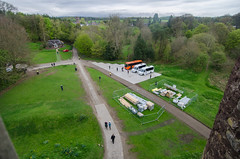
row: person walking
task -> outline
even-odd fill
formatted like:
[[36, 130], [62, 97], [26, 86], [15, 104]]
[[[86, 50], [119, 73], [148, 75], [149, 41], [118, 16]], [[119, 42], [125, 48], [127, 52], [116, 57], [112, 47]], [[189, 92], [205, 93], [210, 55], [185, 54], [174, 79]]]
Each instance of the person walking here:
[[116, 69], [118, 72], [118, 67]]
[[39, 71], [37, 71], [36, 74], [39, 75]]
[[123, 71], [123, 66], [122, 68], [122, 73]]
[[77, 67], [75, 67], [75, 71], [77, 71]]
[[111, 78], [111, 71], [109, 74]]
[[111, 122], [110, 120], [108, 124], [110, 125], [108, 125], [110, 130], [111, 130]]
[[109, 66], [109, 71], [110, 69], [110, 64]]
[[63, 91], [63, 85], [60, 86], [62, 91]]
[[105, 128], [108, 129], [108, 122], [105, 122]]
[[99, 76], [99, 83], [101, 80], [101, 76]]
[[113, 144], [114, 144], [115, 136], [116, 135], [112, 134], [111, 139]]
[[152, 76], [150, 73], [150, 80]]

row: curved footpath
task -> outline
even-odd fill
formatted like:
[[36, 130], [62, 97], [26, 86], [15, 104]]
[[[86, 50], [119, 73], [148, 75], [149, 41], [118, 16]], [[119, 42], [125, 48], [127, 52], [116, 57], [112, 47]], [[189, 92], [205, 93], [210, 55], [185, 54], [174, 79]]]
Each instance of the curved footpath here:
[[[104, 134], [105, 150], [104, 158], [109, 159], [122, 159], [124, 158], [123, 154], [123, 150], [121, 138], [120, 134], [111, 116], [104, 103], [104, 101], [100, 95], [98, 95], [97, 91], [93, 85], [92, 82], [93, 82], [87, 73], [81, 62], [81, 60], [78, 60], [78, 56], [77, 52], [75, 48], [73, 48], [73, 61], [77, 66], [79, 69], [79, 77], [82, 81], [84, 87], [91, 100], [91, 104], [95, 110], [95, 111], [103, 133]], [[111, 121], [112, 125], [112, 129], [110, 130], [105, 128], [104, 123], [106, 121]], [[111, 135], [113, 134], [116, 136], [114, 144], [113, 144], [111, 140]]]

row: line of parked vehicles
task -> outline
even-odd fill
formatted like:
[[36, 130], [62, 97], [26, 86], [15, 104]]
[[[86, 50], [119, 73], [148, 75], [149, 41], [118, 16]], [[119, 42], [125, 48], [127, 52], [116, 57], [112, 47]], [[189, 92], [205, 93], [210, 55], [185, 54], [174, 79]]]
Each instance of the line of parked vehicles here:
[[136, 61], [126, 62], [125, 65], [125, 69], [127, 70], [131, 70], [133, 74], [134, 73], [138, 73], [140, 75], [146, 75], [154, 72], [154, 66], [150, 65], [152, 66], [147, 66], [146, 63], [142, 63], [142, 60], [134, 60]]

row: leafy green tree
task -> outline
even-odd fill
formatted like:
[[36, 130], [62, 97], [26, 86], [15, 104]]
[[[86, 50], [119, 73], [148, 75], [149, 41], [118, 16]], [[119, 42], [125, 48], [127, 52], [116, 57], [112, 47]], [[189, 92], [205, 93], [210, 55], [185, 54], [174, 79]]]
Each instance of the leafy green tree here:
[[225, 44], [227, 38], [229, 33], [229, 31], [227, 27], [224, 23], [218, 23], [214, 24], [212, 28], [212, 32], [213, 32], [218, 42], [223, 45], [224, 44]]
[[226, 55], [222, 52], [214, 52], [212, 55], [211, 59], [212, 63], [212, 67], [218, 70], [221, 70], [223, 66], [224, 62], [225, 64], [226, 59]]
[[79, 52], [80, 53], [87, 56], [91, 56], [91, 51], [93, 44], [93, 43], [88, 34], [82, 34], [78, 36], [74, 44], [74, 48], [75, 46]]
[[208, 54], [204, 53], [201, 53], [197, 58], [194, 66], [194, 70], [198, 72], [202, 72], [203, 70], [207, 69], [207, 65], [208, 65], [209, 58]]
[[118, 57], [118, 52], [116, 52], [115, 48], [111, 42], [108, 42], [106, 46], [105, 53], [104, 51], [103, 58], [106, 60], [111, 60], [112, 61], [117, 59]]
[[233, 21], [236, 27], [236, 29], [240, 29], [240, 13], [236, 14], [233, 16]]
[[209, 29], [208, 26], [207, 26], [203, 24], [199, 24], [193, 31], [193, 34], [205, 33], [208, 32]]
[[240, 55], [240, 29], [236, 29], [238, 30], [235, 30], [229, 33], [226, 43], [225, 48], [226, 46], [226, 51], [228, 52], [230, 57], [235, 59], [239, 57]]
[[193, 34], [191, 30], [187, 30], [185, 33], [185, 35], [187, 38], [191, 38], [193, 35]]
[[159, 21], [158, 15], [159, 14], [155, 13], [153, 19], [153, 24], [156, 23], [160, 22]]

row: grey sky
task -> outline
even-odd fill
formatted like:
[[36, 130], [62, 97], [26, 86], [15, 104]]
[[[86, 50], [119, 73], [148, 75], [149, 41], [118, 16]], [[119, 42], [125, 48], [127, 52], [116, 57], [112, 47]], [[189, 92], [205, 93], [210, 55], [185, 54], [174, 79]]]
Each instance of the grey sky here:
[[2, 0], [12, 4], [17, 7], [20, 12], [32, 14], [47, 14], [51, 16], [87, 16], [100, 17], [107, 16], [107, 17], [111, 14], [118, 14], [121, 16], [147, 16], [145, 17], [153, 16], [154, 13], [158, 13], [159, 16], [174, 15], [181, 15], [186, 13], [190, 13], [196, 16], [211, 16], [209, 17], [217, 16], [221, 16], [227, 14], [233, 15], [240, 12], [240, 0], [123, 0], [119, 1], [115, 0]]

